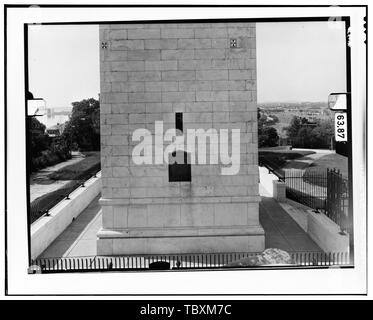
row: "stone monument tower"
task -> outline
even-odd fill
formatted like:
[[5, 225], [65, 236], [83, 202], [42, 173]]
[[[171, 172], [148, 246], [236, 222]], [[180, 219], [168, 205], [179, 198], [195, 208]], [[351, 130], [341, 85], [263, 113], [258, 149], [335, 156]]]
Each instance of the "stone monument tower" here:
[[[264, 232], [259, 222], [257, 118], [256, 87], [256, 42], [255, 23], [214, 23], [150, 24], [113, 24], [100, 26], [100, 64], [101, 86], [100, 100], [101, 118], [102, 213], [102, 229], [98, 232], [97, 251], [99, 255], [151, 254], [234, 252], [256, 252], [264, 250]], [[179, 160], [167, 163], [166, 133], [170, 129], [176, 129], [179, 136], [187, 136], [189, 129], [197, 129], [195, 156], [191, 150], [168, 152]], [[140, 143], [151, 158], [139, 164], [133, 157]], [[204, 131], [207, 148], [207, 158], [205, 162], [196, 161], [202, 153], [197, 144], [202, 143]], [[148, 136], [139, 139], [135, 132], [149, 132]], [[226, 162], [234, 157], [240, 161], [233, 164]], [[231, 171], [227, 173], [223, 170], [230, 167]], [[156, 141], [162, 142], [162, 146], [156, 145]], [[224, 157], [224, 147], [228, 150]]]

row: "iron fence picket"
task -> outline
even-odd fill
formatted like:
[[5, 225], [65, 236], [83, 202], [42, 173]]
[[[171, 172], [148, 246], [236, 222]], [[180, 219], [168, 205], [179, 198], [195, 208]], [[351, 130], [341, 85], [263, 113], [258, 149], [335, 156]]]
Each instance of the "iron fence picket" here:
[[302, 170], [285, 170], [284, 178], [286, 186], [286, 196], [295, 201], [310, 207], [311, 208], [319, 210], [340, 226], [342, 230], [348, 230], [347, 218], [348, 198], [348, 194], [347, 181], [342, 176], [339, 170], [333, 169], [329, 169], [325, 172], [321, 171], [315, 171], [305, 172]]
[[[169, 262], [170, 270], [182, 268], [191, 269], [210, 269], [226, 267], [229, 263], [257, 255], [259, 253], [222, 253], [220, 254], [170, 255], [166, 256], [165, 255], [159, 256], [155, 255], [139, 256], [105, 257], [85, 257], [63, 258], [49, 258], [36, 259], [33, 263], [38, 266], [44, 272], [77, 271], [91, 270], [95, 271], [108, 270], [142, 270], [150, 269], [150, 263], [160, 261]], [[293, 266], [322, 266], [345, 265], [349, 265], [349, 256], [348, 252], [289, 252]]]

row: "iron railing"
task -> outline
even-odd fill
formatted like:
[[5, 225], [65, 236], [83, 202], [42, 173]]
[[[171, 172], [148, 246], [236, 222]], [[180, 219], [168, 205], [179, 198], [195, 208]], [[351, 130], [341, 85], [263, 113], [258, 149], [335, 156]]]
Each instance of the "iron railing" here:
[[341, 227], [342, 231], [348, 231], [348, 200], [349, 202], [348, 185], [347, 180], [343, 178], [339, 170], [333, 169], [327, 169], [326, 171], [316, 170], [309, 171], [292, 169], [290, 170], [285, 170], [286, 196], [291, 199], [323, 213], [329, 218]]
[[[162, 270], [204, 269], [216, 269], [237, 268], [237, 266], [230, 266], [229, 264], [245, 258], [254, 257], [260, 253], [242, 253], [193, 254], [171, 255], [155, 255], [111, 256], [72, 257], [52, 258], [42, 258], [32, 261], [32, 270], [36, 272], [46, 273], [65, 272], [108, 271], [129, 271]], [[329, 253], [321, 252], [288, 252], [292, 260], [292, 264], [282, 266], [292, 267], [315, 266], [344, 266], [349, 265], [349, 254], [346, 252], [333, 252]], [[278, 267], [278, 265], [273, 266]]]
[[333, 221], [339, 225], [343, 231], [350, 232], [351, 227], [348, 220], [349, 195], [348, 186], [348, 180], [343, 178], [339, 170], [333, 169], [332, 170], [328, 169], [327, 172], [327, 198], [325, 214]]
[[96, 175], [100, 170], [100, 164], [96, 165], [89, 170], [79, 176], [79, 179], [70, 181], [57, 190], [48, 193], [36, 199], [30, 203], [30, 208], [29, 212], [30, 216], [30, 223], [34, 222], [44, 215], [48, 215], [50, 210], [55, 206], [65, 199], [69, 199], [70, 194], [78, 188], [85, 186], [85, 182]]
[[260, 157], [259, 160], [259, 166], [267, 168], [269, 172], [277, 176], [279, 181], [284, 181], [285, 177], [285, 172], [276, 162], [269, 159], [267, 159], [264, 157]]
[[326, 186], [327, 180], [327, 176], [325, 172], [311, 172], [307, 173], [303, 170], [289, 169], [291, 170], [285, 170], [286, 196], [291, 199], [295, 201], [317, 210], [326, 210], [327, 190]]

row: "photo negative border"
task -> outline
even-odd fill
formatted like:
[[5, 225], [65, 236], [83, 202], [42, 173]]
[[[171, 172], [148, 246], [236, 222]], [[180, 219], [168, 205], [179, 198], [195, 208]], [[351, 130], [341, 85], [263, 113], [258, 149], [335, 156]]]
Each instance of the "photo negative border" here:
[[[319, 16], [321, 17], [257, 18], [195, 19], [161, 20], [112, 21], [56, 22], [52, 22], [40, 23], [41, 26], [46, 25], [89, 25], [112, 24], [138, 24], [165, 23], [169, 24], [174, 23], [218, 23], [231, 22], [246, 23], [297, 22], [317, 22], [328, 21], [329, 17]], [[345, 22], [346, 68], [346, 91], [349, 93], [348, 100], [347, 116], [349, 120], [347, 129], [349, 145], [348, 150], [348, 168], [349, 200], [349, 206], [348, 210], [352, 227], [352, 233], [350, 237], [350, 262], [352, 259], [352, 266], [341, 266], [341, 268], [353, 268], [354, 260], [354, 240], [353, 211], [352, 140], [351, 94], [351, 50], [348, 44], [348, 29], [350, 26], [350, 16], [337, 17]], [[4, 216], [5, 227], [5, 294], [8, 295], [7, 237], [7, 166], [6, 162], [7, 158], [7, 125], [6, 121], [7, 111], [7, 19], [7, 8], [27, 8], [31, 5], [18, 5], [4, 5], [4, 90], [4, 96], [5, 106], [4, 110], [5, 122], [4, 128], [5, 134], [5, 217]], [[244, 7], [258, 7], [262, 8], [279, 7], [302, 8], [314, 7], [321, 8], [330, 8], [330, 5], [229, 5], [56, 5], [42, 5], [37, 6], [41, 8], [124, 8], [128, 7], [132, 8], [157, 7], [175, 8], [186, 7], [194, 8], [203, 7], [219, 8], [224, 7], [231, 7], [235, 8]], [[29, 144], [26, 143], [26, 180], [27, 186], [26, 190], [27, 204], [28, 242], [28, 256], [29, 266], [31, 263], [31, 246], [29, 217], [30, 207], [30, 197], [29, 178], [30, 174], [29, 161]], [[24, 71], [25, 81], [25, 118], [27, 115], [27, 93], [29, 89], [28, 72], [28, 27], [34, 23], [24, 23], [24, 59], [25, 67]], [[316, 266], [300, 266], [279, 268], [270, 267], [250, 268], [214, 269], [212, 271], [255, 270], [318, 269], [327, 269], [330, 267]], [[366, 11], [366, 22], [368, 14], [367, 5], [341, 5], [337, 7], [363, 7]], [[188, 271], [210, 271], [213, 269], [198, 270], [180, 270], [179, 272]], [[263, 296], [272, 295], [290, 295], [288, 294], [258, 294]], [[366, 115], [367, 109], [368, 94], [366, 90]], [[151, 294], [155, 296], [165, 296], [170, 294]], [[147, 294], [133, 294], [135, 296], [144, 296]], [[236, 295], [234, 294], [212, 294], [215, 295]], [[26, 140], [27, 142], [27, 119], [26, 122]], [[156, 270], [144, 271], [147, 272], [160, 272]], [[192, 295], [212, 295], [210, 294], [189, 294]], [[366, 67], [368, 62], [368, 55], [366, 55]], [[368, 271], [368, 263], [366, 260], [366, 271]], [[97, 296], [101, 294], [88, 294], [93, 296]], [[83, 296], [86, 294], [75, 294], [78, 296]], [[128, 295], [132, 294], [119, 294], [119, 296]], [[255, 295], [253, 294], [238, 294], [241, 295]], [[136, 271], [122, 271], [127, 273]], [[366, 44], [366, 53], [368, 53], [368, 49]], [[368, 219], [366, 211], [366, 221]], [[176, 296], [181, 294], [171, 294]]]

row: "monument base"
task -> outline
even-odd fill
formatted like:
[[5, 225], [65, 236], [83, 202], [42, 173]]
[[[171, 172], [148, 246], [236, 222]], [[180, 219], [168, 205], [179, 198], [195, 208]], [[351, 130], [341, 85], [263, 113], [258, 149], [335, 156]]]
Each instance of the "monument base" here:
[[138, 203], [127, 203], [123, 200], [101, 199], [102, 211], [102, 228], [97, 234], [97, 255], [158, 254], [209, 253], [238, 252], [262, 252], [265, 248], [264, 231], [259, 222], [259, 197], [232, 198], [226, 199], [221, 197], [212, 199], [194, 199], [190, 200], [181, 198], [165, 199], [152, 199], [153, 203], [143, 203], [147, 199], [136, 199]]
[[241, 252], [262, 252], [265, 248], [264, 230], [259, 226], [245, 228], [209, 228], [179, 229], [169, 230], [156, 229], [116, 230], [117, 231], [101, 229], [98, 234], [97, 247], [97, 255], [120, 255], [143, 254], [157, 254], [208, 253]]

